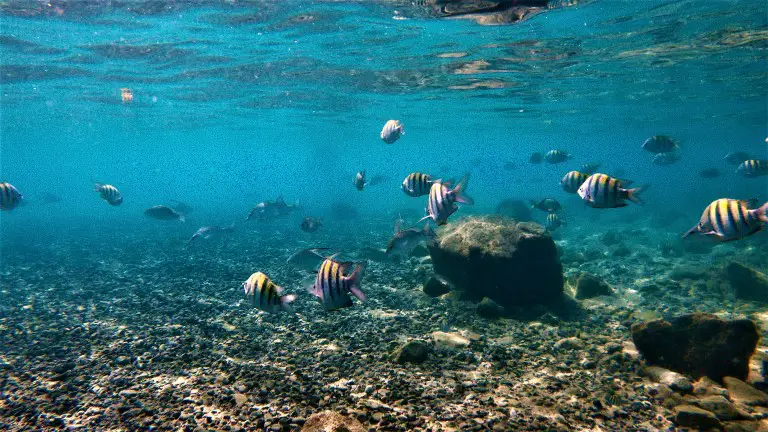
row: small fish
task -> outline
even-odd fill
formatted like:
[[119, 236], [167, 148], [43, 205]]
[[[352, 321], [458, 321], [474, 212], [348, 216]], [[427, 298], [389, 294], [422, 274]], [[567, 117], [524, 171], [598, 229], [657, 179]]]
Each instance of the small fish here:
[[363, 191], [364, 188], [366, 184], [365, 177], [365, 172], [364, 170], [363, 171], [359, 171], [356, 175], [353, 183], [355, 187], [358, 191]]
[[503, 168], [504, 170], [511, 171], [515, 170], [517, 168], [517, 164], [516, 163], [511, 161], [508, 161], [504, 163]]
[[531, 205], [531, 209], [538, 209], [545, 212], [551, 213], [559, 211], [562, 208], [560, 203], [556, 200], [552, 198], [546, 198], [539, 201], [538, 202], [534, 200], [530, 200]]
[[532, 164], [541, 164], [543, 161], [543, 157], [542, 153], [538, 152], [535, 152], [531, 154], [529, 158], [529, 162]]
[[564, 225], [565, 225], [565, 221], [556, 213], [548, 213], [545, 226], [548, 231], [553, 231]]
[[308, 291], [319, 299], [323, 305], [326, 311], [330, 311], [348, 307], [353, 305], [351, 298], [347, 295], [350, 293], [362, 301], [366, 299], [365, 295], [360, 289], [360, 284], [365, 268], [362, 263], [357, 265], [355, 269], [351, 274], [347, 275], [344, 273], [354, 264], [350, 262], [338, 262], [329, 257], [323, 261], [317, 274], [314, 284], [308, 288]]
[[550, 164], [555, 164], [564, 162], [571, 158], [572, 156], [566, 152], [561, 150], [549, 150], [544, 157], [546, 161]]
[[630, 189], [626, 189], [622, 187], [622, 181], [604, 174], [597, 173], [588, 177], [586, 181], [579, 187], [578, 192], [579, 196], [590, 206], [596, 208], [614, 208], [623, 207], [627, 205], [624, 200], [627, 199], [638, 204], [643, 204], [642, 200], [638, 196], [647, 186]]
[[676, 152], [664, 152], [662, 153], [658, 153], [654, 156], [653, 161], [654, 164], [662, 166], [666, 166], [671, 165], [675, 163], [680, 160], [680, 155]]
[[579, 171], [587, 175], [589, 175], [594, 174], [601, 165], [601, 163], [585, 163], [580, 167]]
[[724, 158], [728, 164], [734, 165], [738, 165], [747, 160], [751, 159], [751, 157], [748, 153], [741, 151], [732, 151], [728, 153]]
[[121, 99], [124, 104], [127, 104], [133, 102], [134, 97], [133, 92], [130, 88], [122, 88], [120, 89], [121, 93]]
[[123, 198], [121, 194], [117, 188], [113, 186], [108, 184], [94, 183], [94, 190], [100, 194], [101, 198], [113, 206], [120, 206], [123, 202]]
[[320, 220], [314, 217], [306, 216], [308, 217], [304, 217], [301, 223], [301, 231], [312, 233], [318, 231], [319, 227], [323, 225]]
[[710, 179], [712, 179], [717, 178], [721, 176], [721, 172], [716, 168], [707, 168], [700, 171], [699, 172], [699, 176], [703, 178]]
[[253, 273], [242, 285], [245, 293], [251, 305], [263, 311], [273, 313], [281, 311], [294, 312], [289, 304], [296, 299], [296, 295], [292, 294], [286, 295], [281, 295], [284, 290], [273, 282], [262, 272]]
[[16, 187], [6, 182], [2, 182], [0, 185], [0, 210], [8, 211], [12, 210], [18, 206], [23, 200], [23, 196]]
[[742, 162], [737, 168], [736, 173], [748, 178], [768, 175], [768, 160], [764, 160], [750, 159]]
[[250, 211], [246, 219], [247, 220], [256, 219], [260, 221], [274, 219], [278, 217], [283, 217], [289, 215], [296, 210], [300, 208], [298, 200], [294, 205], [285, 203], [285, 201], [281, 194], [275, 201], [265, 201], [258, 204]]
[[144, 213], [145, 215], [154, 219], [163, 220], [178, 220], [181, 222], [185, 222], [185, 216], [178, 212], [167, 206], [162, 205], [158, 205], [147, 209]]
[[431, 219], [438, 225], [445, 225], [449, 216], [456, 212], [458, 208], [455, 204], [456, 202], [470, 205], [474, 204], [474, 200], [466, 194], [466, 190], [469, 179], [469, 174], [466, 174], [453, 189], [449, 189], [449, 183], [434, 182], [430, 190], [426, 211], [427, 215], [420, 220]]
[[198, 238], [209, 239], [213, 237], [217, 237], [225, 234], [234, 232], [234, 223], [227, 227], [211, 226], [205, 226], [198, 229], [187, 242], [187, 245], [191, 244], [194, 240]]
[[405, 134], [404, 127], [399, 120], [389, 120], [384, 125], [380, 134], [381, 139], [387, 144], [391, 144], [398, 140], [401, 136]]
[[408, 175], [404, 180], [402, 184], [402, 189], [408, 196], [417, 197], [429, 194], [430, 189], [435, 182], [440, 182], [440, 180], [433, 180], [431, 175], [415, 172]]
[[683, 239], [693, 234], [700, 234], [713, 237], [723, 242], [740, 239], [760, 231], [768, 221], [768, 202], [756, 209], [749, 210], [747, 201], [729, 199], [718, 199], [709, 204], [702, 214], [699, 223], [684, 234]]
[[406, 229], [401, 229], [401, 225], [398, 220], [395, 226], [395, 231], [394, 235], [390, 240], [387, 246], [386, 251], [387, 254], [394, 254], [403, 256], [407, 256], [416, 246], [425, 240], [434, 236], [435, 234], [428, 223], [424, 225], [423, 229], [410, 228]]
[[668, 136], [662, 135], [657, 135], [646, 139], [642, 145], [642, 148], [647, 151], [654, 153], [668, 153], [677, 150], [679, 147], [678, 143], [675, 140]]
[[318, 251], [328, 251], [330, 248], [310, 248], [301, 250], [291, 255], [286, 262], [299, 269], [315, 272], [323, 261], [325, 260], [325, 255], [318, 254]]
[[588, 174], [577, 171], [569, 171], [561, 180], [561, 186], [567, 193], [571, 193], [573, 194], [577, 193], [579, 186], [588, 178]]

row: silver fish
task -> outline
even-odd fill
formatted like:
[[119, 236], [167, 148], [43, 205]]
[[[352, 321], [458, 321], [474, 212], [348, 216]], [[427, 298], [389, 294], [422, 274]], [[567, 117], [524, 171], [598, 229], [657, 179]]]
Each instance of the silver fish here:
[[18, 189], [9, 183], [5, 182], [0, 183], [0, 210], [8, 211], [14, 209], [22, 202], [23, 198], [22, 194], [18, 190]]
[[227, 227], [211, 226], [205, 226], [198, 229], [187, 242], [188, 245], [198, 238], [209, 239], [215, 237], [217, 237], [234, 232], [234, 223]]
[[654, 156], [653, 161], [654, 164], [662, 166], [666, 166], [671, 165], [675, 163], [680, 160], [680, 155], [676, 152], [664, 152], [662, 153], [658, 153]]
[[310, 248], [301, 250], [291, 255], [286, 262], [297, 268], [308, 271], [315, 272], [323, 261], [325, 260], [326, 255], [322, 255], [317, 252], [322, 251], [328, 251], [330, 248]]
[[398, 140], [401, 136], [405, 134], [404, 127], [399, 120], [389, 120], [384, 125], [380, 134], [381, 139], [387, 144], [391, 144]]
[[677, 150], [679, 146], [676, 140], [668, 136], [662, 135], [658, 135], [647, 138], [641, 147], [645, 150], [654, 153], [668, 153]]
[[111, 205], [116, 206], [120, 206], [123, 202], [123, 198], [121, 194], [117, 188], [108, 184], [94, 183], [94, 190], [99, 193], [102, 199], [103, 199]]
[[365, 171], [363, 170], [364, 171], [359, 171], [356, 175], [353, 183], [355, 187], [358, 191], [363, 191], [364, 188], [367, 183], [366, 184], [365, 175]]
[[435, 235], [435, 234], [428, 223], [424, 225], [423, 229], [407, 228], [409, 229], [401, 229], [401, 225], [398, 221], [395, 226], [395, 231], [394, 235], [387, 245], [386, 252], [388, 254], [392, 254], [406, 256], [419, 244]]
[[724, 158], [728, 164], [734, 165], [738, 165], [747, 160], [751, 159], [751, 157], [748, 153], [741, 151], [733, 151], [726, 154]]

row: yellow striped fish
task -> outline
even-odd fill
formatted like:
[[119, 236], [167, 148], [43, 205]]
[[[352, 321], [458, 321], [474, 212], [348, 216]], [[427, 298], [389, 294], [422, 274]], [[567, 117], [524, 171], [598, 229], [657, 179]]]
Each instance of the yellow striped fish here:
[[560, 183], [563, 189], [568, 193], [577, 193], [579, 188], [587, 179], [589, 175], [575, 170], [569, 172], [562, 178]]
[[380, 134], [381, 139], [387, 144], [391, 144], [398, 140], [400, 136], [405, 134], [404, 127], [399, 120], [390, 120], [385, 123]]
[[749, 210], [748, 201], [743, 201], [731, 199], [719, 199], [712, 202], [704, 211], [698, 224], [683, 235], [683, 239], [693, 234], [700, 234], [713, 237], [721, 241], [728, 241], [740, 239], [760, 231], [768, 220], [768, 202], [756, 209]]
[[367, 298], [360, 288], [360, 284], [365, 268], [363, 264], [358, 264], [353, 272], [347, 276], [345, 273], [353, 264], [349, 262], [340, 263], [329, 257], [324, 260], [318, 271], [314, 284], [308, 288], [308, 291], [319, 299], [324, 306], [325, 310], [330, 311], [348, 307], [353, 305], [352, 301], [348, 294], [349, 292], [362, 301]]
[[426, 211], [427, 215], [419, 221], [427, 219], [431, 219], [438, 225], [445, 225], [449, 216], [456, 212], [458, 208], [455, 203], [458, 202], [463, 204], [474, 205], [474, 200], [466, 194], [466, 190], [469, 179], [469, 173], [467, 173], [458, 183], [453, 189], [449, 189], [450, 185], [446, 183], [435, 182], [430, 189]]
[[749, 159], [751, 160], [746, 160], [739, 165], [736, 171], [736, 173], [748, 178], [768, 175], [768, 160], [763, 160]]
[[434, 182], [438, 182], [441, 180], [433, 180], [431, 176], [423, 173], [413, 172], [405, 178], [402, 184], [402, 189], [408, 196], [417, 197], [429, 194], [430, 189]]
[[546, 220], [546, 227], [548, 231], [553, 231], [565, 224], [565, 221], [559, 217], [557, 213], [548, 213]]
[[99, 193], [102, 199], [103, 199], [111, 205], [115, 206], [119, 206], [123, 202], [123, 198], [121, 194], [117, 188], [108, 184], [94, 183], [94, 190]]
[[18, 190], [18, 189], [9, 183], [3, 181], [0, 185], [0, 210], [3, 210], [7, 211], [12, 210], [18, 206], [22, 202], [23, 198], [22, 194]]
[[251, 305], [263, 311], [273, 313], [283, 310], [289, 312], [293, 311], [289, 304], [296, 299], [296, 295], [292, 294], [282, 296], [283, 288], [278, 286], [274, 283], [262, 272], [254, 273], [242, 284], [245, 294]]
[[579, 196], [590, 206], [596, 208], [614, 208], [623, 207], [627, 205], [625, 201], [627, 199], [638, 204], [644, 204], [638, 195], [646, 188], [645, 186], [631, 189], [624, 189], [622, 186], [622, 181], [604, 174], [597, 173], [588, 177], [578, 189]]

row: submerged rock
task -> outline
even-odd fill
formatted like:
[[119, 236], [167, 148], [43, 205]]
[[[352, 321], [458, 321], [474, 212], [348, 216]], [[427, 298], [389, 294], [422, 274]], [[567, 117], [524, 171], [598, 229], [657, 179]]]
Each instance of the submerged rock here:
[[586, 273], [584, 273], [578, 278], [575, 297], [578, 299], [587, 299], [605, 295], [613, 295], [613, 289], [608, 284], [598, 277], [594, 275]]
[[437, 238], [430, 241], [427, 245], [431, 255], [435, 272], [449, 280], [458, 289], [463, 291], [467, 298], [479, 300], [488, 297], [505, 307], [558, 302], [562, 300], [563, 286], [562, 266], [559, 261], [555, 244], [544, 228], [537, 224], [516, 221], [496, 216], [483, 218], [475, 217], [447, 225]]
[[433, 276], [427, 282], [423, 287], [423, 292], [427, 295], [433, 297], [438, 297], [451, 291], [451, 286], [447, 281], [442, 278]]
[[503, 316], [505, 312], [504, 308], [497, 303], [490, 299], [486, 297], [484, 297], [481, 302], [477, 305], [476, 310], [477, 314], [485, 318], [490, 319], [495, 319], [499, 318]]
[[693, 385], [690, 380], [685, 376], [676, 372], [657, 366], [649, 366], [643, 369], [643, 373], [656, 383], [665, 384], [673, 390], [683, 393], [689, 393], [693, 392]]
[[703, 397], [692, 402], [694, 405], [712, 413], [720, 420], [733, 420], [739, 418], [739, 414], [734, 404], [723, 396], [717, 395], [711, 395]]
[[511, 199], [504, 199], [496, 206], [495, 213], [515, 220], [521, 222], [533, 221], [533, 218], [530, 206], [521, 200]]
[[730, 398], [735, 402], [750, 406], [763, 406], [768, 407], [768, 394], [757, 389], [739, 379], [732, 377], [725, 377], [723, 380], [725, 386], [729, 393]]
[[696, 313], [678, 316], [670, 321], [656, 320], [632, 325], [632, 338], [639, 351], [650, 365], [658, 365], [696, 378], [707, 376], [720, 383], [726, 375], [746, 379], [749, 369], [749, 359], [755, 350], [759, 337], [757, 326], [751, 320], [739, 320], [725, 321], [711, 314]]
[[316, 413], [309, 417], [301, 430], [304, 432], [365, 432], [367, 429], [357, 420], [351, 417], [344, 416], [338, 413], [331, 411], [323, 411], [325, 412]]
[[422, 341], [418, 340], [412, 340], [400, 347], [395, 354], [395, 361], [402, 364], [407, 363], [422, 363], [427, 360], [429, 349], [429, 345]]
[[676, 416], [675, 414], [674, 422], [679, 426], [691, 428], [695, 428], [700, 430], [721, 429], [722, 427], [720, 420], [712, 413], [703, 409], [690, 405], [681, 405], [675, 408]]
[[469, 339], [457, 333], [451, 333], [438, 331], [431, 334], [435, 344], [438, 348], [448, 348], [459, 349], [468, 347], [470, 343]]
[[725, 275], [739, 299], [748, 300], [765, 303], [768, 303], [768, 277], [763, 273], [743, 265], [736, 262], [731, 262], [725, 268]]

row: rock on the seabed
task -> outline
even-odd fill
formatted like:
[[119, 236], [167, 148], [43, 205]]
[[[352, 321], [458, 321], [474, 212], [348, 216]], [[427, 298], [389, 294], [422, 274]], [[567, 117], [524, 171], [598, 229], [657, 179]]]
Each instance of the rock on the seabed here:
[[555, 243], [542, 226], [534, 223], [520, 222], [498, 216], [472, 217], [445, 226], [436, 238], [426, 244], [431, 254], [435, 272], [449, 280], [455, 287], [466, 294], [466, 298], [479, 300], [488, 297], [505, 307], [558, 302], [562, 300], [563, 286], [562, 266], [559, 260]]
[[707, 430], [715, 428], [719, 429], [722, 427], [721, 423], [713, 413], [691, 405], [680, 405], [675, 408], [676, 416], [675, 414], [674, 422], [679, 426], [693, 428], [700, 430]]
[[725, 377], [723, 380], [725, 386], [729, 392], [730, 398], [735, 402], [750, 406], [764, 406], [768, 407], [768, 394], [757, 389], [739, 379], [732, 377]]
[[765, 274], [736, 262], [731, 262], [725, 268], [725, 274], [733, 289], [737, 297], [741, 299], [759, 302], [768, 303], [768, 278]]
[[523, 222], [532, 221], [533, 218], [530, 206], [521, 200], [513, 199], [503, 199], [497, 206], [494, 213]]
[[656, 383], [665, 384], [673, 390], [683, 393], [691, 393], [693, 390], [693, 385], [690, 380], [685, 376], [676, 372], [657, 366], [649, 366], [643, 369], [643, 373]]
[[490, 299], [485, 296], [480, 303], [476, 306], [476, 312], [481, 316], [485, 318], [491, 319], [495, 319], [499, 318], [503, 316], [505, 312], [504, 308], [497, 303]]
[[578, 278], [575, 297], [578, 299], [587, 299], [605, 295], [613, 295], [613, 289], [605, 282], [597, 276], [588, 273], [584, 273]]
[[449, 348], [460, 349], [468, 347], [470, 344], [470, 340], [457, 333], [436, 331], [431, 334], [433, 340], [438, 348]]
[[319, 413], [314, 414], [307, 419], [302, 429], [303, 432], [365, 432], [366, 428], [355, 418], [344, 416], [338, 413], [331, 411], [324, 411]]
[[678, 316], [670, 321], [657, 320], [634, 324], [632, 328], [632, 339], [639, 351], [650, 365], [658, 365], [696, 378], [707, 376], [721, 383], [724, 376], [731, 376], [746, 380], [749, 370], [749, 359], [754, 352], [759, 338], [757, 327], [751, 320], [739, 320], [725, 321], [711, 314], [695, 313]]
[[423, 288], [423, 292], [427, 295], [433, 297], [438, 297], [451, 291], [451, 287], [449, 283], [444, 279], [437, 276], [433, 276], [424, 284]]
[[395, 352], [395, 361], [402, 364], [407, 363], [423, 363], [428, 357], [429, 346], [425, 342], [418, 340], [412, 340], [403, 345]]
[[723, 396], [716, 395], [712, 395], [691, 401], [694, 405], [712, 413], [720, 420], [733, 420], [739, 418], [739, 413], [733, 403], [731, 402]]

